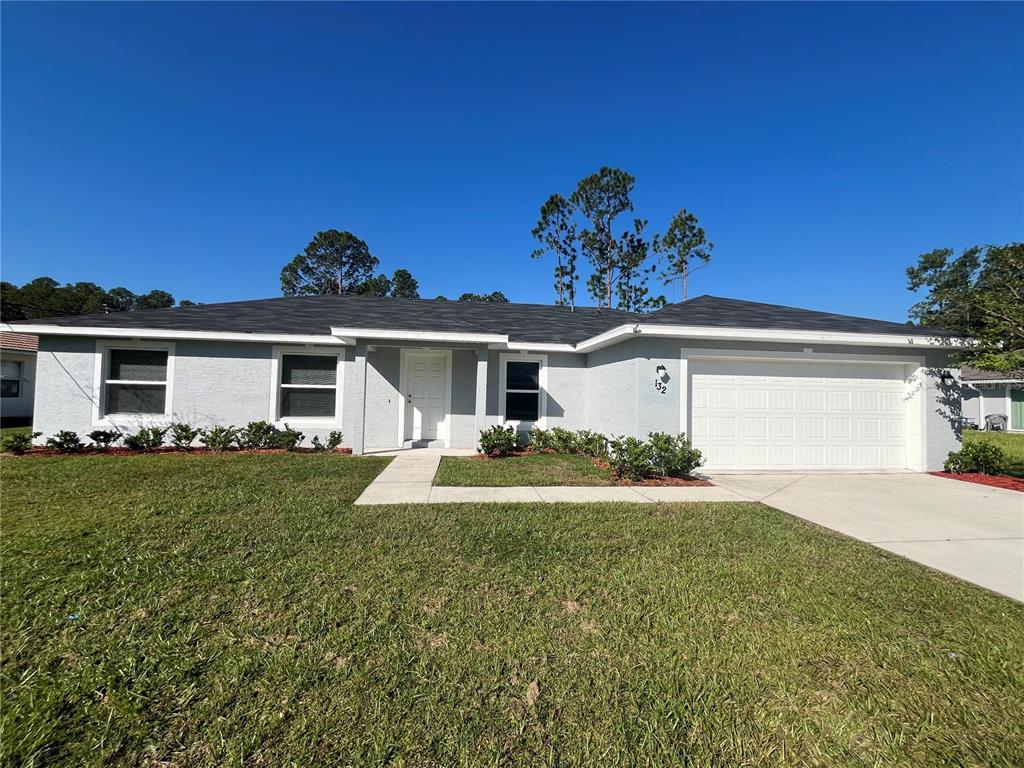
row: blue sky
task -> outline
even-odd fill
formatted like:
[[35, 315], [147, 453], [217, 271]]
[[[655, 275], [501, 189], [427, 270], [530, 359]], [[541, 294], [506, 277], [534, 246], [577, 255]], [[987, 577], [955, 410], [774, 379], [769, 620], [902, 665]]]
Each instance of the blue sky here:
[[405, 266], [420, 280], [422, 296], [501, 289], [515, 301], [552, 302], [551, 263], [531, 261], [531, 229], [542, 201], [605, 164], [634, 173], [636, 211], [660, 229], [680, 206], [695, 212], [717, 246], [712, 265], [695, 276], [690, 295], [704, 293], [902, 320], [911, 301], [903, 272], [923, 250], [1024, 239], [1024, 4], [570, 5], [102, 4], [5, 3], [2, 8], [2, 277], [17, 284], [41, 274], [145, 291], [156, 287], [203, 303], [279, 295], [279, 270], [320, 228], [348, 229], [366, 240], [386, 271]]

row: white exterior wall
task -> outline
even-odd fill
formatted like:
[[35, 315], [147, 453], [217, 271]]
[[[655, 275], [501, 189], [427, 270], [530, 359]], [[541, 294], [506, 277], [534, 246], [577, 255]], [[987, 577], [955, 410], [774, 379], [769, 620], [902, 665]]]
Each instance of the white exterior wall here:
[[[545, 370], [546, 426], [596, 430], [606, 434], [646, 436], [651, 431], [686, 432], [690, 381], [682, 350], [731, 350], [752, 357], [764, 352], [790, 353], [814, 360], [814, 354], [855, 355], [897, 360], [919, 357], [922, 362], [908, 365], [908, 376], [916, 372], [916, 386], [908, 386], [908, 401], [914, 403], [908, 425], [917, 433], [915, 468], [939, 469], [947, 453], [960, 445], [955, 425], [960, 419], [960, 388], [946, 394], [938, 381], [948, 358], [944, 350], [819, 346], [809, 356], [801, 345], [710, 342], [638, 337], [588, 354], [547, 352]], [[274, 345], [256, 343], [176, 341], [172, 395], [173, 418], [199, 426], [230, 424], [241, 426], [252, 420], [270, 420], [275, 389], [272, 380]], [[361, 343], [342, 349], [344, 360], [342, 417], [334, 428], [343, 429], [346, 445], [357, 451], [389, 449], [401, 446], [400, 409], [401, 347], [368, 347]], [[46, 436], [65, 428], [83, 435], [101, 426], [94, 423], [92, 402], [97, 361], [95, 339], [58, 336], [41, 337], [37, 366], [35, 428]], [[509, 353], [464, 345], [447, 347], [452, 355], [450, 447], [475, 447], [480, 426], [498, 423], [500, 363]], [[310, 438], [333, 428], [300, 428]], [[667, 379], [658, 386], [657, 366], [666, 368]], [[478, 385], [477, 376], [486, 375], [486, 392]], [[477, 402], [486, 403], [486, 414], [477, 414]], [[338, 351], [338, 347], [308, 348], [312, 351]]]

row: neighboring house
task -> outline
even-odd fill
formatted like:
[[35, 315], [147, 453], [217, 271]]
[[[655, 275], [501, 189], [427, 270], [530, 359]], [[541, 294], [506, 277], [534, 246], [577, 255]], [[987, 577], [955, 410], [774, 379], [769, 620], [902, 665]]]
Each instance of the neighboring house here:
[[33, 335], [5, 331], [0, 333], [0, 423], [7, 425], [30, 424], [32, 419], [35, 374], [38, 338]]
[[1001, 374], [964, 366], [961, 372], [963, 387], [963, 415], [984, 430], [986, 417], [990, 415], [1000, 415], [1006, 417], [1006, 429], [1024, 432], [1024, 371], [1011, 374]]
[[425, 444], [473, 448], [480, 430], [494, 424], [589, 429], [609, 434], [646, 436], [651, 431], [686, 432], [706, 455], [708, 470], [923, 470], [940, 468], [948, 452], [958, 447], [959, 384], [944, 370], [957, 339], [950, 334], [896, 323], [706, 296], [642, 315], [596, 308], [313, 295], [55, 319], [11, 326], [40, 336], [35, 428], [47, 435], [63, 428], [85, 434], [96, 428], [135, 429], [138, 425], [179, 420], [202, 426], [263, 420], [295, 426], [309, 437], [340, 429], [354, 453]]

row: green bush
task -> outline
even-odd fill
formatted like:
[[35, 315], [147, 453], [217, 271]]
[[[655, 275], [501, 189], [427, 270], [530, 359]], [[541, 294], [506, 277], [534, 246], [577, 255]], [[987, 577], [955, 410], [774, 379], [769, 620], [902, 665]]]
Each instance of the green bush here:
[[254, 421], [249, 423], [239, 431], [237, 440], [240, 447], [244, 449], [260, 449], [273, 447], [273, 443], [277, 430], [273, 425], [266, 421]]
[[613, 470], [618, 477], [634, 480], [640, 480], [653, 475], [654, 449], [651, 443], [630, 436], [626, 437], [613, 438], [610, 442], [610, 463]]
[[292, 451], [296, 450], [299, 446], [304, 438], [304, 433], [292, 428], [285, 424], [283, 429], [276, 429], [272, 439], [272, 446], [276, 448]]
[[668, 433], [657, 432], [647, 435], [653, 450], [652, 470], [655, 475], [674, 477], [687, 477], [704, 463], [701, 452], [693, 447], [691, 443], [684, 434], [673, 435]]
[[168, 431], [168, 428], [148, 427], [144, 427], [135, 433], [124, 436], [124, 445], [132, 451], [147, 452], [155, 450], [163, 445], [164, 438]]
[[88, 434], [89, 439], [98, 447], [105, 449], [110, 447], [121, 438], [121, 433], [114, 430], [96, 430]]
[[507, 426], [495, 425], [488, 429], [480, 431], [479, 450], [486, 455], [495, 457], [508, 455], [516, 449], [518, 442], [518, 436], [516, 430], [513, 426]]
[[170, 428], [170, 442], [177, 450], [190, 450], [195, 439], [201, 434], [201, 430], [184, 423], [173, 423]]
[[535, 450], [540, 451], [553, 450], [550, 432], [535, 426], [532, 427], [527, 436], [527, 444]]
[[949, 453], [944, 463], [945, 471], [953, 473], [970, 473], [974, 472], [991, 475], [1004, 474], [1008, 468], [1008, 460], [1003, 450], [994, 444], [983, 442], [972, 442], [964, 445], [960, 451]]
[[609, 455], [609, 440], [605, 435], [587, 430], [580, 430], [575, 435], [575, 444], [578, 452], [592, 458], [607, 459]]
[[42, 432], [34, 432], [28, 433], [21, 432], [8, 435], [3, 442], [3, 450], [8, 451], [15, 455], [22, 455], [32, 448], [34, 438], [41, 436]]
[[238, 428], [231, 426], [217, 426], [209, 429], [202, 430], [200, 439], [203, 444], [213, 452], [221, 452], [230, 449], [234, 444], [238, 436]]
[[549, 432], [550, 447], [558, 453], [565, 454], [573, 454], [578, 453], [578, 447], [575, 433], [569, 430], [558, 427], [554, 427]]
[[67, 454], [78, 452], [82, 450], [84, 446], [76, 432], [65, 430], [61, 430], [46, 440], [46, 445], [60, 453]]
[[312, 438], [312, 446], [317, 451], [334, 451], [339, 448], [343, 440], [343, 432], [334, 430], [329, 433], [326, 444], [322, 443], [318, 435]]

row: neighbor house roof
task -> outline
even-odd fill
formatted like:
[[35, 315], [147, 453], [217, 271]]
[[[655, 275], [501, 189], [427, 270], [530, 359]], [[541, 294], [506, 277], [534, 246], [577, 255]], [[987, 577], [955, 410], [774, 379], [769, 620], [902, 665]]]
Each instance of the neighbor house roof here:
[[331, 335], [334, 328], [350, 331], [386, 329], [396, 331], [506, 335], [511, 342], [558, 344], [574, 344], [625, 325], [698, 327], [912, 335], [950, 335], [918, 326], [710, 296], [703, 296], [653, 312], [642, 314], [590, 307], [568, 307], [548, 305], [386, 298], [345, 295], [278, 298], [95, 315], [64, 317], [32, 321], [33, 330], [45, 333], [39, 326], [91, 329], [144, 329], [154, 331], [186, 331], [255, 334]]
[[973, 381], [996, 382], [1020, 382], [1024, 381], [1024, 371], [1018, 371], [1010, 373], [1005, 373], [981, 370], [970, 366], [963, 366], [961, 369], [961, 377], [962, 381], [969, 383]]
[[38, 337], [34, 335], [14, 332], [0, 331], [0, 349], [11, 351], [28, 352], [36, 352], [38, 348]]

